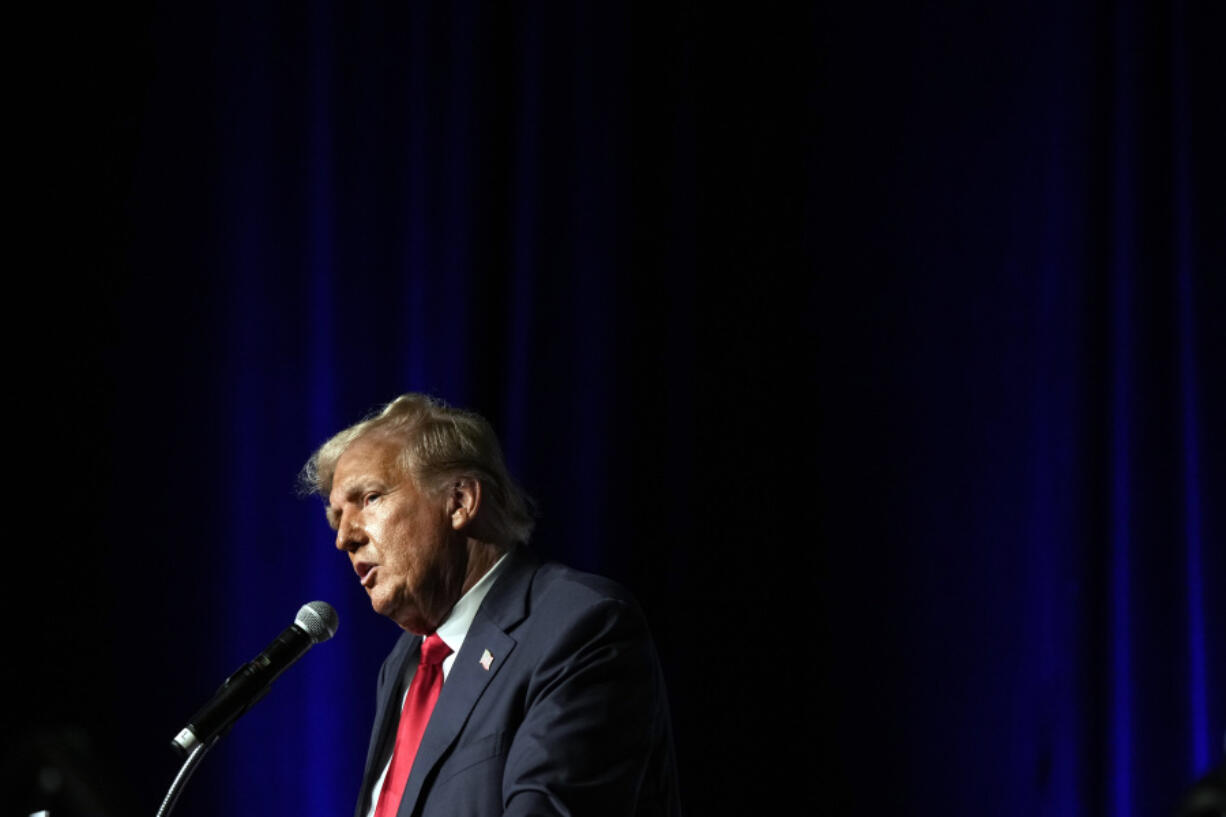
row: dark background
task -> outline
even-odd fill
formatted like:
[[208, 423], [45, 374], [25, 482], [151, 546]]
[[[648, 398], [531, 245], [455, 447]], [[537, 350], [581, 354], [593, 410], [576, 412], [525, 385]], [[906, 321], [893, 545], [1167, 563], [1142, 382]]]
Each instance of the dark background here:
[[689, 814], [880, 813], [1035, 815], [1163, 815], [1222, 754], [1226, 720], [1223, 308], [1222, 12], [1211, 2], [760, 4], [720, 11], [697, 4], [157, 3], [16, 12], [9, 100], [12, 243], [7, 279], [10, 430], [8, 608], [14, 619], [5, 670], [3, 812], [50, 807], [54, 816], [153, 814], [178, 765], [168, 741], [223, 678], [288, 624], [300, 603], [323, 597], [341, 612], [338, 637], [305, 657], [207, 758], [176, 813], [335, 815], [352, 811], [372, 714], [375, 671], [398, 631], [371, 613], [313, 502], [294, 497], [295, 471], [325, 437], [403, 391], [427, 391], [486, 414], [502, 435], [510, 465], [542, 508], [535, 548], [545, 555], [623, 580], [647, 608], [670, 683], [685, 805]]

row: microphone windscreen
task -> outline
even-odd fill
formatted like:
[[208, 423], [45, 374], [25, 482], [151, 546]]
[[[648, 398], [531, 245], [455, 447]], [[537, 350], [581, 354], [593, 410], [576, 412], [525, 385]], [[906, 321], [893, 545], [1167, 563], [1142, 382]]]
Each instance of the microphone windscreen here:
[[331, 638], [336, 632], [338, 625], [338, 616], [334, 608], [328, 603], [321, 601], [313, 601], [302, 606], [296, 616], [294, 623], [306, 632], [311, 638], [313, 643], [318, 644]]

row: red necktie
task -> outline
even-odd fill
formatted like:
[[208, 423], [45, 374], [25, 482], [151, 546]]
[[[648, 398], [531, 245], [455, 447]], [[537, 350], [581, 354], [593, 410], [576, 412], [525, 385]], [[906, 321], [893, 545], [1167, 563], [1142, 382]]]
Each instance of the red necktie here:
[[411, 768], [427, 723], [440, 693], [443, 681], [441, 662], [453, 651], [437, 634], [432, 634], [422, 643], [420, 663], [411, 682], [400, 719], [395, 746], [373, 817], [393, 817], [397, 812]]

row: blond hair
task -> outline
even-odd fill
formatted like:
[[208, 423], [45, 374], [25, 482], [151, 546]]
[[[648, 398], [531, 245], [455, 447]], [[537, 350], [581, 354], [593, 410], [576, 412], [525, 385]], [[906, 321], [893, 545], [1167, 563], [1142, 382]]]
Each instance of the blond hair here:
[[398, 441], [402, 445], [399, 463], [403, 472], [412, 478], [420, 489], [436, 493], [445, 492], [456, 478], [466, 477], [478, 480], [482, 489], [482, 510], [492, 535], [499, 544], [508, 545], [527, 541], [534, 526], [531, 501], [516, 484], [507, 471], [496, 435], [488, 422], [476, 413], [450, 407], [442, 401], [426, 395], [410, 393], [400, 396], [366, 418], [336, 434], [317, 449], [301, 470], [298, 483], [304, 493], [317, 494], [327, 500], [338, 461], [347, 448], [360, 438], [373, 435]]

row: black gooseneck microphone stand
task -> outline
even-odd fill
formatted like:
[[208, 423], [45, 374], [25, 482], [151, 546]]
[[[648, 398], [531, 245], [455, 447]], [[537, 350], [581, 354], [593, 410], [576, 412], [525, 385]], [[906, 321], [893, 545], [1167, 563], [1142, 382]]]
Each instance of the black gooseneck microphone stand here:
[[216, 743], [220, 735], [206, 742], [200, 742], [190, 751], [169, 789], [155, 817], [167, 817], [176, 804], [183, 790], [206, 753]]

